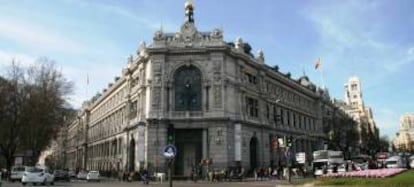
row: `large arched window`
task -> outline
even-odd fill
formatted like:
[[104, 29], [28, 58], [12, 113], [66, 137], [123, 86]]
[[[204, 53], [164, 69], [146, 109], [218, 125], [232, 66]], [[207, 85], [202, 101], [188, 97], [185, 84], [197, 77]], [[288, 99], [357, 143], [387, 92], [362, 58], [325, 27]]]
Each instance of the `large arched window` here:
[[175, 72], [174, 77], [175, 102], [175, 111], [200, 111], [201, 109], [202, 94], [201, 89], [201, 73], [199, 69], [192, 65], [187, 66], [182, 66]]

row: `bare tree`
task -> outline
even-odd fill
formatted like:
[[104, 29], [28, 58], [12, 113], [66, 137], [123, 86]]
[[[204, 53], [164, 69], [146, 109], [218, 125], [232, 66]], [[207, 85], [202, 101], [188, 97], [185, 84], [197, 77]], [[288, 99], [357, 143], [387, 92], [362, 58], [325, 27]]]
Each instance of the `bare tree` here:
[[385, 136], [381, 136], [379, 140], [379, 150], [383, 152], [388, 152], [388, 151], [390, 147], [390, 145], [389, 141], [388, 136], [384, 135]]
[[35, 65], [26, 69], [19, 67], [16, 63], [12, 62], [12, 64], [9, 76], [0, 81], [0, 116], [0, 141], [1, 155], [5, 157], [7, 163], [7, 167], [10, 168], [16, 152], [31, 150], [33, 165], [37, 160], [40, 152], [47, 147], [63, 122], [63, 117], [64, 107], [68, 95], [72, 90], [72, 83], [66, 80], [59, 71], [56, 70], [53, 62], [45, 58], [38, 61]]
[[21, 134], [23, 133], [24, 128], [22, 114], [23, 116], [22, 106], [26, 99], [24, 96], [26, 94], [22, 88], [25, 83], [23, 76], [24, 72], [13, 60], [11, 66], [9, 73], [8, 78], [1, 78], [0, 81], [0, 144], [1, 154], [5, 159], [7, 167], [9, 170], [14, 161], [14, 156], [19, 147], [21, 146], [22, 140]]

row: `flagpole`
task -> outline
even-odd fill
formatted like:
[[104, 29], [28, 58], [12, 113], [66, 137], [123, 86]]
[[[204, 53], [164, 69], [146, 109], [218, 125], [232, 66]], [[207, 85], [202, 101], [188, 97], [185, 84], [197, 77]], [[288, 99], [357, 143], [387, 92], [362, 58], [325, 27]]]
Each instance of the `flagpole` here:
[[322, 88], [325, 89], [324, 75], [324, 71], [323, 68], [324, 70], [320, 56], [317, 62], [316, 68], [320, 68], [321, 76]]
[[88, 97], [88, 93], [89, 81], [89, 76], [87, 72], [86, 77], [86, 84], [85, 95], [85, 99], [89, 98]]
[[325, 68], [321, 67], [321, 76], [322, 84], [322, 88], [325, 89], [324, 75], [324, 69]]

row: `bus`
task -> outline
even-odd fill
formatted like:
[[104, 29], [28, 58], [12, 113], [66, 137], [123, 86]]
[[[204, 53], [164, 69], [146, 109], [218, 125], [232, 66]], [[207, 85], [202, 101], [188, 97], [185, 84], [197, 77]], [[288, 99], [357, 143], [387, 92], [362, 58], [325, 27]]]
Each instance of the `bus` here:
[[325, 174], [329, 172], [337, 172], [339, 167], [343, 166], [344, 164], [344, 159], [342, 151], [323, 150], [313, 151], [313, 162], [312, 164], [314, 175], [317, 176]]
[[342, 151], [328, 151], [328, 173], [335, 173], [339, 171], [343, 172], [346, 170], [343, 153]]
[[321, 175], [326, 174], [327, 170], [328, 162], [329, 161], [328, 154], [328, 150], [319, 150], [313, 152], [313, 164], [312, 162], [313, 173], [316, 177], [317, 176]]

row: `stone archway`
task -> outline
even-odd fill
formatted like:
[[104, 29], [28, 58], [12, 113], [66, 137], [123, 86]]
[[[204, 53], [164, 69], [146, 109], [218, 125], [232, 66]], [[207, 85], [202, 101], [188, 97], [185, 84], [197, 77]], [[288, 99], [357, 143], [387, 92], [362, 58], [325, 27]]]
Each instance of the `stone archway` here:
[[250, 141], [249, 147], [250, 149], [250, 167], [252, 170], [256, 169], [259, 165], [259, 142], [257, 137], [252, 137]]

